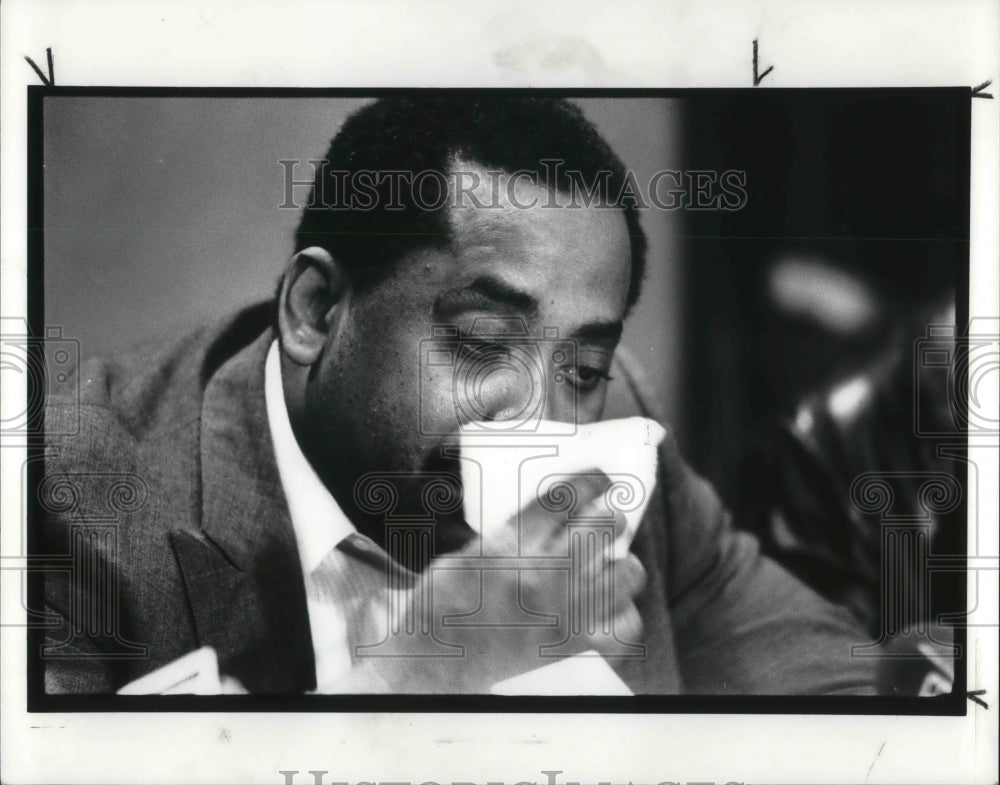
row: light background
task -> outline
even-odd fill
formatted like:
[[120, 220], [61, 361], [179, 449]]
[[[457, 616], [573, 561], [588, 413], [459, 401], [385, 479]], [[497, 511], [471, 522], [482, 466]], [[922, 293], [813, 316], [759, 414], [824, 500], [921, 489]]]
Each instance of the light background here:
[[[159, 341], [273, 295], [277, 279], [291, 253], [300, 210], [278, 209], [286, 200], [284, 159], [303, 162], [294, 169], [295, 180], [311, 180], [311, 160], [324, 158], [330, 141], [348, 114], [367, 102], [363, 99], [271, 98], [140, 98], [49, 97], [44, 103], [45, 324], [62, 326], [64, 336], [79, 339], [83, 355], [110, 355], [133, 344]], [[645, 210], [640, 219], [649, 239], [648, 270], [642, 298], [628, 320], [623, 345], [639, 358], [659, 404], [670, 414], [676, 409], [681, 325], [677, 240], [680, 212]], [[661, 169], [683, 169], [676, 143], [681, 101], [662, 99], [584, 99], [577, 102], [642, 185]], [[295, 200], [301, 204], [307, 200], [309, 188], [295, 187]]]

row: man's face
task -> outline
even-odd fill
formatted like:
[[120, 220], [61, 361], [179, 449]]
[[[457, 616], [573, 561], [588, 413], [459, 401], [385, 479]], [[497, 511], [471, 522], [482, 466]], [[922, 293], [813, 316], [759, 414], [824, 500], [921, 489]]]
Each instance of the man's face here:
[[[529, 428], [539, 419], [583, 423], [599, 419], [606, 395], [607, 376], [621, 331], [630, 279], [630, 244], [623, 212], [617, 209], [544, 208], [550, 193], [521, 179], [512, 190], [513, 202], [535, 206], [522, 209], [507, 199], [507, 180], [500, 182], [500, 208], [450, 207], [453, 244], [448, 250], [426, 249], [401, 262], [387, 279], [352, 300], [339, 330], [333, 334], [306, 390], [305, 406], [310, 426], [305, 437], [342, 506], [349, 506], [355, 482], [367, 472], [418, 473], [440, 465], [441, 445], [470, 421], [494, 421], [494, 427]], [[482, 168], [482, 204], [492, 204], [491, 182]]]

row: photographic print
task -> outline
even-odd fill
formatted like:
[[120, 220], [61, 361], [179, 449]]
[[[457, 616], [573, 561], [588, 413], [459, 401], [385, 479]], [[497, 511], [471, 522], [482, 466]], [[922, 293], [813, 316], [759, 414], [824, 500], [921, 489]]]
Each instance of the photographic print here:
[[[996, 411], [1000, 325], [995, 258], [996, 106], [984, 31], [963, 50], [935, 10], [907, 22], [917, 44], [937, 29], [945, 76], [925, 77], [878, 43], [889, 16], [826, 28], [821, 20], [740, 11], [704, 49], [607, 46], [624, 20], [479, 10], [428, 35], [360, 9], [329, 35], [341, 44], [312, 59], [294, 46], [291, 16], [256, 7], [243, 47], [214, 37], [227, 15], [166, 5], [121, 13], [121, 52], [146, 64], [132, 77], [98, 56], [85, 68], [75, 47], [48, 43], [41, 20], [63, 31], [74, 17], [6, 12], [8, 35], [34, 42], [5, 69], [3, 512], [5, 767], [15, 781], [477, 782], [913, 780], [918, 771], [989, 781], [996, 630]], [[868, 56], [865, 79], [845, 65], [811, 72], [820, 44]], [[419, 39], [476, 43], [426, 57], [421, 71], [393, 55]], [[171, 60], [184, 30], [186, 50], [227, 64]], [[649, 12], [686, 30], [694, 19]]]
[[[81, 357], [44, 414], [45, 447], [29, 528], [40, 554], [70, 567], [36, 574], [52, 623], [38, 649], [45, 696], [113, 693], [659, 695], [914, 697], [953, 694], [955, 628], [935, 622], [965, 607], [962, 573], [931, 575], [965, 556], [961, 445], [939, 458], [936, 446], [956, 442], [969, 418], [952, 370], [965, 359], [954, 333], [956, 294], [968, 268], [968, 94], [963, 91], [794, 91], [578, 96], [538, 91], [404, 91], [366, 98], [231, 95], [40, 95], [43, 319], [62, 331], [45, 339], [45, 369]], [[212, 680], [178, 667], [195, 650], [207, 653]]]

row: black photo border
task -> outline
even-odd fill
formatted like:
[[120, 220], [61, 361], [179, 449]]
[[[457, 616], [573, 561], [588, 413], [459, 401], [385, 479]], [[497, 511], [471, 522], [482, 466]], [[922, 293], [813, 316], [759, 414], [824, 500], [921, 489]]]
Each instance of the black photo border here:
[[[966, 716], [968, 709], [966, 668], [957, 666], [952, 693], [934, 697], [857, 696], [788, 696], [642, 695], [627, 697], [584, 696], [574, 697], [468, 695], [184, 696], [46, 695], [40, 653], [44, 630], [37, 623], [27, 629], [27, 712], [35, 712], [458, 712], [491, 713], [754, 714]], [[426, 94], [478, 95], [491, 94], [538, 94], [577, 98], [681, 98], [747, 96], [756, 88], [596, 88], [275, 88], [97, 87], [34, 85], [27, 87], [27, 239], [28, 243], [27, 308], [30, 335], [44, 336], [44, 204], [43, 181], [44, 100], [49, 97], [236, 98], [347, 98]], [[968, 192], [971, 176], [971, 92], [968, 86], [917, 88], [767, 88], [761, 95], [834, 92], [899, 97], [906, 94], [952, 94], [960, 110], [954, 120], [964, 142], [964, 169], [958, 172]], [[27, 542], [29, 555], [39, 552], [38, 502], [35, 491], [42, 479], [44, 419], [41, 413], [29, 425], [27, 480]], [[968, 255], [955, 271], [957, 331], [968, 325], [970, 259]], [[27, 609], [44, 608], [43, 571], [28, 569]], [[970, 663], [965, 625], [953, 628], [963, 656], [956, 663], [965, 667]], [[28, 401], [38, 401], [46, 390], [29, 377]], [[968, 246], [970, 206], [964, 203], [961, 231]], [[39, 353], [32, 360], [42, 362], [40, 342], [33, 342], [28, 350]], [[959, 478], [968, 517], [967, 480]], [[963, 388], [960, 406], [967, 411]]]

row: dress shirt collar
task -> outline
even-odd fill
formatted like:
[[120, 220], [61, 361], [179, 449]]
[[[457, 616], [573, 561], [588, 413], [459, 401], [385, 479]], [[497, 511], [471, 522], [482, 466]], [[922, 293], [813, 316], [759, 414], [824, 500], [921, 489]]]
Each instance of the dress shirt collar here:
[[333, 549], [346, 538], [355, 533], [356, 529], [318, 476], [299, 446], [288, 417], [282, 382], [279, 344], [276, 339], [270, 346], [265, 365], [265, 392], [266, 408], [279, 476], [286, 499], [304, 574], [308, 576], [319, 566]]

